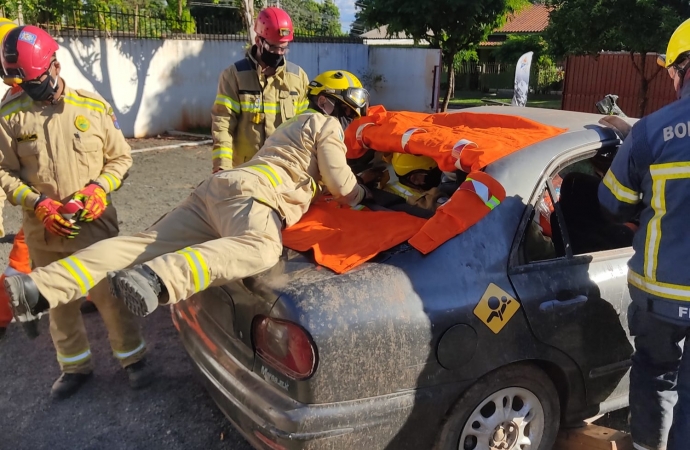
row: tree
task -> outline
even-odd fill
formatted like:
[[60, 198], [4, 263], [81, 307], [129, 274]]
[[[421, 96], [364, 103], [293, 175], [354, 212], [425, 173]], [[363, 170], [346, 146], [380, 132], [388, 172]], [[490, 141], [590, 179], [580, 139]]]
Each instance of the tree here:
[[515, 64], [523, 54], [530, 51], [534, 51], [533, 60], [539, 67], [548, 67], [553, 66], [553, 60], [550, 58], [548, 44], [541, 35], [510, 35], [506, 41], [494, 51], [493, 55], [498, 62], [509, 64]]
[[333, 0], [325, 0], [321, 3], [314, 0], [281, 0], [280, 5], [282, 9], [286, 10], [291, 17], [295, 31], [299, 35], [318, 35], [337, 36], [342, 35], [340, 23], [340, 12]]
[[418, 0], [361, 0], [361, 19], [368, 25], [374, 27], [386, 25], [390, 36], [402, 32], [417, 40], [427, 40], [432, 47], [441, 49], [443, 64], [447, 68], [449, 77], [448, 88], [442, 107], [443, 112], [447, 109], [449, 101], [455, 87], [455, 75], [454, 64], [457, 52], [475, 50], [481, 42], [485, 40], [492, 31], [504, 24], [508, 14], [517, 11], [526, 4], [526, 0], [440, 0], [423, 2]]
[[[638, 113], [641, 118], [645, 114], [649, 82], [660, 72], [660, 67], [649, 72], [646, 67], [646, 54], [652, 52], [664, 53], [668, 40], [677, 26], [690, 15], [690, 2], [679, 0], [549, 0], [548, 4], [556, 8], [551, 14], [550, 24], [545, 31], [545, 38], [555, 56], [580, 55], [595, 55], [602, 51], [627, 51], [639, 75], [640, 83], [640, 101]], [[635, 56], [640, 53], [641, 59]]]

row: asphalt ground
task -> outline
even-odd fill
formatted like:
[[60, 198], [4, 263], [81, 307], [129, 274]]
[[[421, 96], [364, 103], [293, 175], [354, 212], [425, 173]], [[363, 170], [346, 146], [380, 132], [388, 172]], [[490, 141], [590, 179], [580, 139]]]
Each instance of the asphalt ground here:
[[[169, 308], [162, 308], [140, 322], [149, 350], [147, 360], [156, 372], [156, 382], [143, 390], [134, 391], [129, 388], [126, 375], [112, 355], [103, 323], [97, 313], [84, 315], [95, 366], [94, 376], [74, 397], [61, 401], [51, 401], [48, 395], [52, 384], [60, 374], [49, 332], [47, 318], [41, 319], [41, 335], [31, 342], [19, 327], [12, 324], [5, 339], [0, 344], [0, 449], [72, 449], [213, 449], [248, 450], [252, 448], [232, 427], [204, 390], [193, 368], [193, 364], [183, 348], [171, 320]], [[211, 146], [202, 146], [135, 154], [130, 176], [113, 198], [119, 213], [121, 234], [130, 234], [144, 229], [186, 197], [211, 171]], [[20, 226], [20, 210], [6, 203], [4, 211], [5, 230], [8, 235], [16, 233]], [[133, 149], [175, 144], [179, 140], [164, 138], [131, 141]], [[8, 236], [0, 244], [0, 266], [6, 267], [12, 237]]]
[[[30, 342], [18, 326], [11, 326], [5, 339], [0, 344], [0, 449], [49, 449], [53, 450], [104, 449], [207, 449], [250, 450], [251, 446], [235, 431], [204, 390], [172, 324], [168, 308], [161, 308], [141, 322], [149, 351], [147, 360], [158, 375], [155, 383], [139, 392], [129, 389], [125, 373], [113, 358], [107, 341], [105, 329], [97, 313], [84, 315], [96, 368], [92, 379], [72, 398], [57, 402], [49, 400], [50, 387], [60, 373], [48, 331], [47, 317], [41, 320], [41, 336]], [[129, 177], [121, 189], [112, 196], [118, 210], [121, 234], [130, 234], [144, 229], [186, 197], [211, 171], [211, 146], [200, 146], [136, 153]], [[5, 267], [13, 236], [20, 227], [20, 210], [6, 203], [3, 213], [7, 237], [0, 241], [0, 267]], [[627, 428], [627, 409], [602, 417], [597, 424], [623, 430]], [[177, 138], [166, 136], [156, 139], [131, 140], [133, 150], [183, 142]]]

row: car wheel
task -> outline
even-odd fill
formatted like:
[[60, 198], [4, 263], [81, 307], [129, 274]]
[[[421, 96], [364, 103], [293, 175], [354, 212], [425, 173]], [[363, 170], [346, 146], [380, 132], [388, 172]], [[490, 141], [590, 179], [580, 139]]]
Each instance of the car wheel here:
[[499, 369], [483, 377], [474, 384], [460, 397], [447, 418], [440, 434], [437, 449], [443, 450], [551, 450], [557, 437], [560, 419], [560, 402], [558, 394], [550, 378], [542, 371], [532, 365], [524, 364], [516, 364]]

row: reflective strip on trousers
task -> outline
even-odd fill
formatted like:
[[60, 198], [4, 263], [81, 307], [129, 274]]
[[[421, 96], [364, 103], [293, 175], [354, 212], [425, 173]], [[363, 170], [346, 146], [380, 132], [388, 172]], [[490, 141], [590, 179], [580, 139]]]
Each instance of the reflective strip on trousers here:
[[113, 351], [114, 356], [119, 359], [122, 360], [126, 359], [139, 353], [145, 349], [146, 345], [143, 339], [139, 346], [134, 349], [134, 350], [127, 352], [123, 352]]
[[79, 260], [73, 256], [69, 256], [69, 257], [59, 260], [58, 263], [68, 270], [79, 286], [81, 291], [82, 295], [86, 295], [89, 290], [95, 285], [93, 278]]
[[177, 252], [185, 257], [192, 273], [195, 290], [197, 292], [204, 290], [209, 284], [209, 273], [207, 265], [202, 256], [198, 250], [188, 247]]
[[274, 188], [275, 187], [282, 184], [282, 180], [278, 174], [273, 167], [263, 164], [265, 165], [259, 165], [247, 166], [243, 168], [248, 169], [260, 174], [267, 178]]
[[57, 359], [61, 364], [66, 365], [73, 365], [81, 363], [86, 361], [91, 358], [91, 353], [90, 349], [88, 349], [81, 353], [72, 356], [68, 356], [57, 353]]

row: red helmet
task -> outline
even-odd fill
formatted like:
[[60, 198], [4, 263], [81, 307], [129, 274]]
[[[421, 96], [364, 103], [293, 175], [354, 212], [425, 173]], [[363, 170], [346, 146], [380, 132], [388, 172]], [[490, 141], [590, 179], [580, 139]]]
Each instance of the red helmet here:
[[7, 76], [23, 81], [36, 79], [48, 71], [53, 56], [59, 48], [58, 44], [46, 31], [34, 26], [22, 26], [10, 30], [3, 41], [0, 60]]
[[282, 9], [275, 7], [269, 7], [261, 10], [255, 22], [254, 29], [257, 35], [271, 42], [289, 42], [293, 40], [293, 26], [292, 21], [287, 12]]

